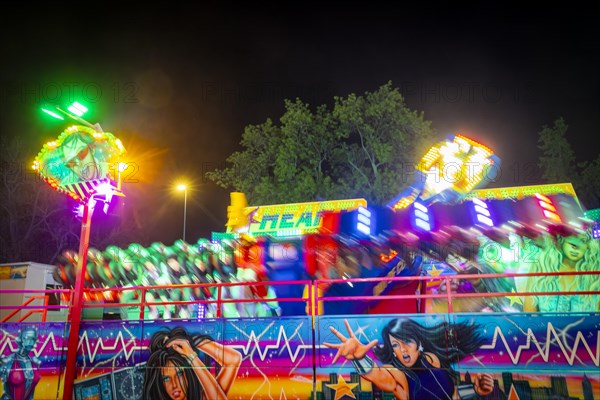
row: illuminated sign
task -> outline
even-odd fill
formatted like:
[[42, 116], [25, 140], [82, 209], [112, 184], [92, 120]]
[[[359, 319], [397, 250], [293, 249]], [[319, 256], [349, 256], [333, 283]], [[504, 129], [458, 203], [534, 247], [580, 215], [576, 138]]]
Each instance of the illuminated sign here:
[[415, 167], [417, 172], [417, 177], [415, 182], [386, 205], [395, 210], [404, 209], [418, 199], [425, 204], [430, 204], [436, 202], [452, 202], [462, 198], [466, 194], [486, 183], [493, 172], [499, 172], [500, 160], [491, 149], [473, 140], [461, 135], [452, 135], [445, 140], [431, 147]]
[[[298, 203], [262, 206], [250, 207], [245, 207], [243, 213], [248, 218], [248, 223], [244, 228], [237, 231], [253, 235], [263, 235], [270, 234], [278, 236], [295, 236], [308, 233], [313, 233], [317, 232], [321, 224], [322, 214], [329, 211], [337, 212], [357, 209], [359, 207], [366, 207], [367, 203], [365, 199], [350, 199], [346, 200], [340, 200], [317, 202]], [[228, 232], [232, 231], [228, 225]]]
[[60, 192], [65, 192], [78, 201], [84, 200], [89, 193], [95, 191], [100, 184], [118, 180], [116, 167], [125, 150], [120, 140], [108, 132], [97, 131], [88, 127], [75, 125], [68, 128], [60, 134], [56, 140], [46, 143], [38, 154], [33, 164], [33, 169], [54, 189]]
[[527, 197], [531, 197], [537, 194], [546, 195], [544, 196], [559, 194], [567, 194], [576, 198], [576, 193], [571, 183], [561, 183], [557, 184], [537, 185], [527, 186], [509, 187], [488, 189], [476, 190], [466, 195], [465, 198], [470, 199], [476, 198], [481, 199], [521, 199]]
[[432, 147], [415, 168], [426, 175], [425, 190], [420, 196], [424, 199], [441, 192], [446, 189], [453, 189], [461, 193], [468, 193], [481, 183], [486, 176], [490, 167], [499, 161], [493, 155], [493, 151], [482, 144], [460, 135], [456, 135], [451, 142], [447, 141]]

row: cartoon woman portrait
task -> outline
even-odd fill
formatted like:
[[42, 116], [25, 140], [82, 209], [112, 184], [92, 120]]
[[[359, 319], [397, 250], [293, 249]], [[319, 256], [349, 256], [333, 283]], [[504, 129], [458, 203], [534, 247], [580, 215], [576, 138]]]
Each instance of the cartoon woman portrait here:
[[95, 140], [90, 134], [82, 132], [75, 132], [67, 137], [62, 144], [63, 156], [67, 166], [76, 176], [70, 178], [76, 180], [91, 180], [101, 177], [101, 172], [99, 166], [94, 158]]
[[30, 357], [29, 354], [34, 348], [38, 339], [38, 332], [36, 326], [25, 326], [21, 330], [19, 335], [16, 340], [18, 346], [17, 351], [6, 357], [0, 358], [0, 378], [3, 383], [4, 389], [4, 393], [0, 398], [2, 400], [33, 400], [36, 386], [41, 378], [39, 368], [41, 361], [35, 357]]
[[[524, 257], [525, 262], [531, 260], [529, 272], [551, 273], [556, 272], [588, 272], [600, 270], [600, 242], [592, 237], [588, 231], [578, 235], [564, 237], [560, 236], [553, 237], [548, 235], [543, 237], [540, 248], [534, 248], [533, 243], [529, 247], [529, 251], [537, 252], [537, 257]], [[600, 295], [577, 295], [545, 296], [527, 296], [524, 300], [524, 312], [594, 312], [600, 310]], [[600, 291], [600, 281], [597, 275], [556, 275], [554, 276], [542, 276], [528, 277], [525, 290], [532, 292]]]
[[[235, 380], [243, 357], [238, 351], [215, 342], [207, 335], [190, 335], [180, 326], [170, 331], [166, 330], [156, 332], [151, 339], [150, 349], [151, 353], [146, 365], [144, 388], [144, 398], [156, 400], [218, 400], [227, 399], [227, 395]], [[216, 376], [212, 374], [209, 368], [211, 358], [218, 364]], [[199, 358], [198, 351], [204, 353], [204, 359]]]
[[[326, 347], [338, 349], [333, 361], [334, 364], [340, 357], [350, 360], [359, 374], [383, 391], [393, 393], [396, 399], [409, 400], [472, 399], [489, 394], [493, 389], [493, 378], [488, 374], [478, 374], [472, 384], [456, 385], [457, 375], [450, 364], [476, 351], [483, 343], [473, 325], [461, 324], [453, 324], [453, 336], [457, 341], [449, 341], [446, 334], [449, 326], [444, 323], [431, 327], [426, 327], [408, 319], [393, 319], [385, 326], [382, 332], [383, 345], [377, 346], [378, 340], [374, 340], [364, 346], [356, 337], [345, 319], [348, 338], [331, 326], [331, 331], [342, 342], [338, 344], [323, 343]], [[383, 365], [379, 365], [366, 354], [371, 350]]]

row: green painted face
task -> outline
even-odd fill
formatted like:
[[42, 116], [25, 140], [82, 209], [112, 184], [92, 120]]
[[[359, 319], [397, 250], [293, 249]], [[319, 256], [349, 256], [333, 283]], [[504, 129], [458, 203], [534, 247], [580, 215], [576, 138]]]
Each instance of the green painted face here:
[[562, 250], [566, 258], [571, 261], [576, 262], [583, 258], [588, 247], [588, 243], [579, 236], [571, 236], [565, 238], [562, 246]]

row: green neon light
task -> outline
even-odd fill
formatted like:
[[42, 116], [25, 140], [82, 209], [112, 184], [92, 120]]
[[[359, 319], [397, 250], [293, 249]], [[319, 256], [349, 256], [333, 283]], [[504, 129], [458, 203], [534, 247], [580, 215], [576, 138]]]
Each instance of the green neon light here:
[[47, 109], [43, 108], [41, 108], [42, 111], [55, 118], [60, 120], [64, 120], [65, 119], [61, 116]]
[[596, 209], [590, 210], [584, 212], [585, 217], [597, 222], [600, 222], [600, 208]]
[[78, 102], [74, 102], [71, 106], [68, 107], [68, 110], [77, 116], [80, 117], [88, 111], [88, 108], [84, 106]]

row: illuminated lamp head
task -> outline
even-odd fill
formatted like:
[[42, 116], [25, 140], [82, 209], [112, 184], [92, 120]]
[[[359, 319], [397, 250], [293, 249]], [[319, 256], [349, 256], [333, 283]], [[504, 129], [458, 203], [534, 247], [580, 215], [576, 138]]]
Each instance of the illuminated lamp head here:
[[[431, 148], [416, 167], [424, 176], [425, 182], [424, 189], [419, 197], [424, 200], [428, 200], [437, 196], [443, 196], [442, 200], [455, 200], [486, 183], [491, 166], [498, 167], [501, 160], [493, 154], [493, 150], [473, 140], [460, 135], [455, 135]], [[456, 196], [442, 195], [446, 191], [452, 192]]]

